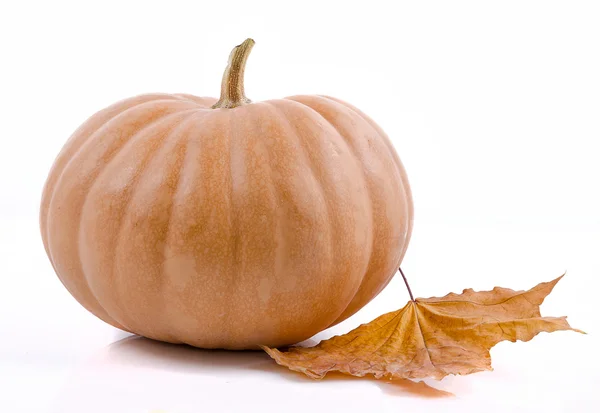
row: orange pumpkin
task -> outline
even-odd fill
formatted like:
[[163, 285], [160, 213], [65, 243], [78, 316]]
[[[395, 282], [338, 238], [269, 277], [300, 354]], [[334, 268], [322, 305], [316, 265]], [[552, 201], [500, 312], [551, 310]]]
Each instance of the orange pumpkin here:
[[392, 278], [405, 253], [411, 233], [414, 207], [405, 171], [385, 133], [368, 117], [348, 103], [326, 96], [297, 96], [255, 103], [245, 98], [243, 86], [244, 65], [254, 43], [250, 38], [233, 50], [224, 76], [220, 100], [181, 94], [148, 94], [123, 100], [93, 115], [72, 135], [55, 161], [44, 188], [40, 215], [41, 231], [46, 251], [61, 282], [86, 309], [115, 327], [158, 340], [207, 348], [247, 349], [262, 344], [273, 347], [299, 342], [355, 313], [381, 291]]

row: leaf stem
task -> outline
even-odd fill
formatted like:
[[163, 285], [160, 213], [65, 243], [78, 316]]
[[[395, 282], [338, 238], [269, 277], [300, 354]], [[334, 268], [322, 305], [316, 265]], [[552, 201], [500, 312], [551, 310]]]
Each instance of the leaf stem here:
[[409, 285], [406, 277], [403, 272], [401, 268], [399, 268], [399, 271], [403, 279], [408, 291], [410, 298], [412, 302], [415, 302], [411, 289]]

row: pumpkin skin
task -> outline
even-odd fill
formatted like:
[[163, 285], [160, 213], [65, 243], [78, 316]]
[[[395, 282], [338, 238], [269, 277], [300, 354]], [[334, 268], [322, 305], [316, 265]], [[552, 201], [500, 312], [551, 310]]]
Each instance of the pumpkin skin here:
[[178, 94], [146, 94], [121, 101], [93, 115], [72, 135], [53, 164], [43, 192], [40, 221], [43, 243], [56, 273], [69, 292], [90, 312], [117, 328], [154, 339], [206, 348], [251, 349], [261, 344], [273, 347], [297, 343], [347, 318], [375, 297], [393, 277], [407, 249], [412, 227], [413, 205], [406, 173], [387, 136], [371, 119], [347, 103], [326, 96], [297, 96], [244, 105], [230, 109], [210, 109], [217, 99]]

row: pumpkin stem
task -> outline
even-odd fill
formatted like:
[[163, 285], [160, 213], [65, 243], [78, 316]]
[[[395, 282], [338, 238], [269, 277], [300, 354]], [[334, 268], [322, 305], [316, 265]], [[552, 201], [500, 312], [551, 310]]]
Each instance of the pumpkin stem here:
[[411, 289], [403, 272], [401, 268], [399, 268], [399, 271], [403, 279], [408, 291], [410, 298], [412, 302], [415, 302]]
[[254, 39], [248, 38], [238, 46], [234, 47], [229, 57], [229, 60], [223, 76], [221, 90], [221, 95], [219, 101], [211, 107], [214, 109], [223, 108], [233, 108], [247, 104], [252, 102], [245, 96], [244, 87], [244, 74], [246, 62], [251, 50], [255, 43]]

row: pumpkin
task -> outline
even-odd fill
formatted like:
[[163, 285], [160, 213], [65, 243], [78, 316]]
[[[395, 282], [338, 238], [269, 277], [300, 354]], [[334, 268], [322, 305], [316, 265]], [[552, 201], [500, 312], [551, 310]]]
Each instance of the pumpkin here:
[[44, 246], [55, 271], [67, 290], [88, 310], [114, 327], [154, 339], [206, 348], [249, 349], [264, 345], [273, 347], [297, 343], [351, 316], [379, 293], [393, 277], [405, 253], [411, 233], [414, 209], [405, 170], [386, 135], [371, 119], [350, 104], [331, 97], [302, 95], [254, 103], [244, 96], [243, 70], [254, 41], [250, 39], [233, 49], [223, 79], [220, 100], [184, 94], [148, 94], [126, 99], [94, 114], [74, 132], [57, 157], [44, 187], [39, 220]]

